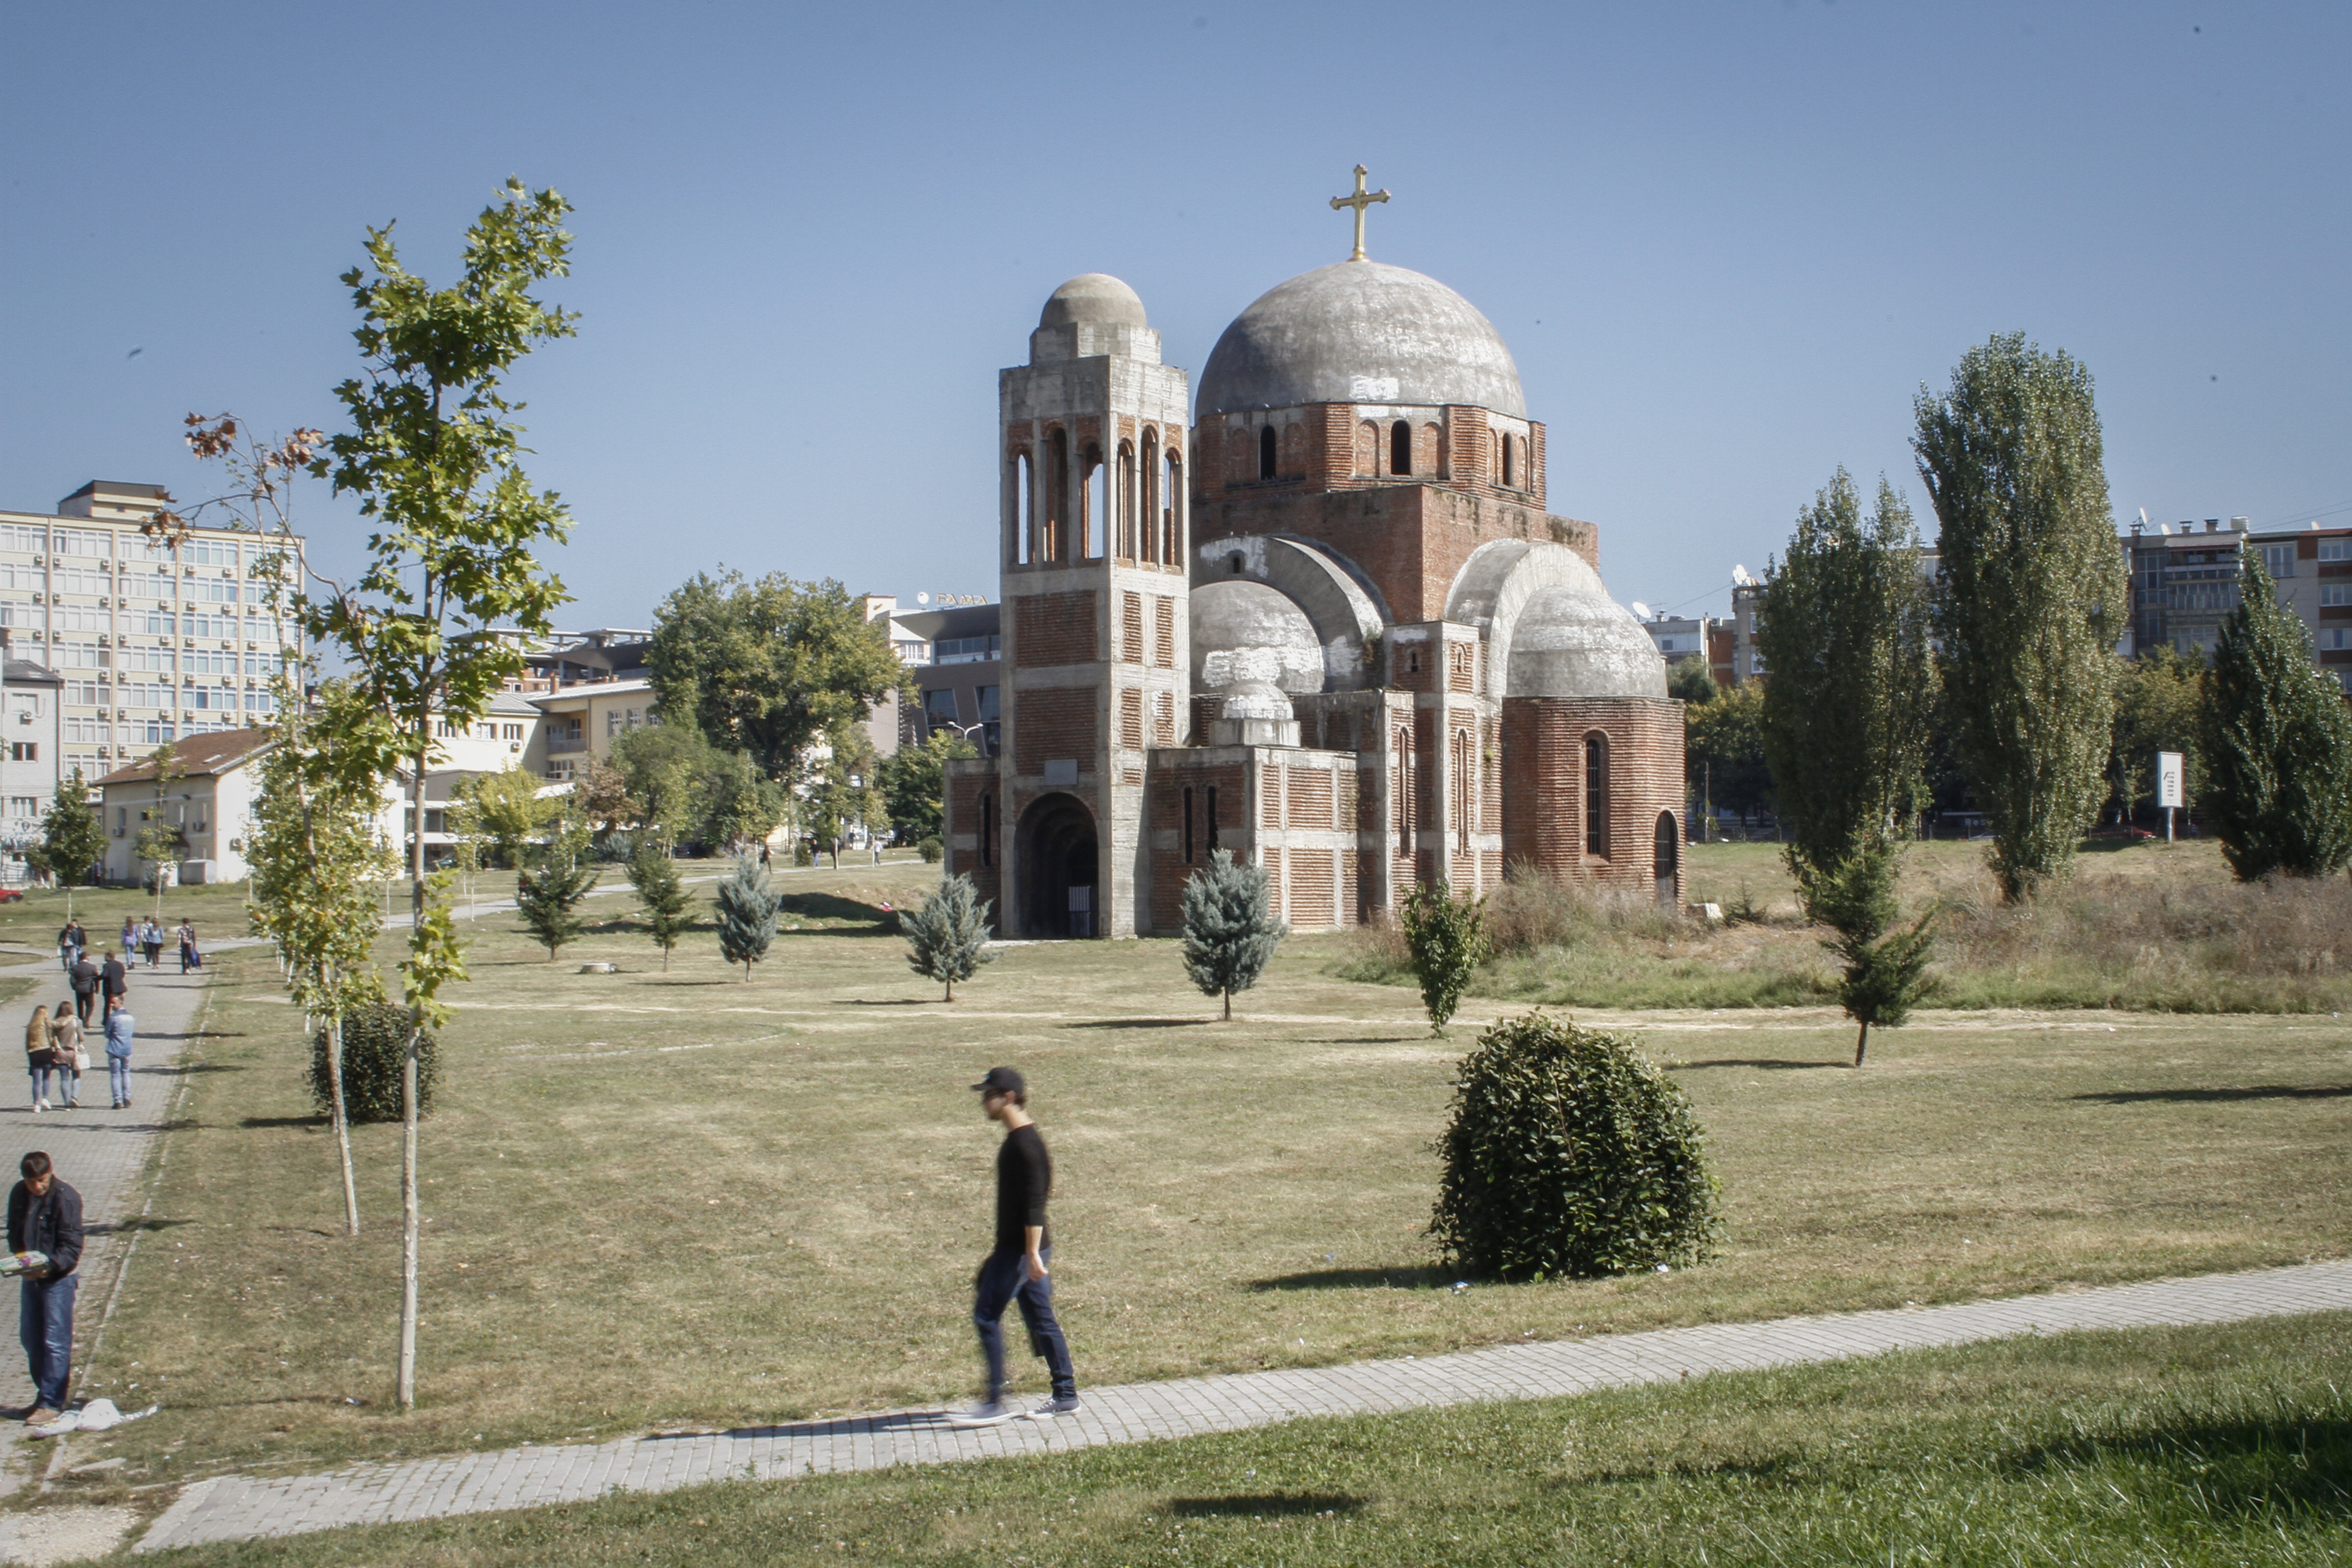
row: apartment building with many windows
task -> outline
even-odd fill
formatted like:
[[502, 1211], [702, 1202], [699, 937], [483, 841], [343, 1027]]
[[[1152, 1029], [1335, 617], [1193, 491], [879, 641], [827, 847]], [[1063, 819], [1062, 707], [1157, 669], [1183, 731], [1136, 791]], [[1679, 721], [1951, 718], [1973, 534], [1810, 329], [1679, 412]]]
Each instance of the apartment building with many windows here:
[[2301, 529], [2251, 532], [2246, 537], [2246, 548], [2258, 551], [2284, 604], [2294, 610], [2312, 632], [2316, 664], [2352, 692], [2352, 528], [2323, 528], [2315, 521]]
[[[58, 676], [59, 771], [95, 781], [161, 743], [268, 722], [275, 700], [270, 686], [285, 653], [299, 647], [299, 633], [269, 613], [263, 583], [255, 576], [277, 548], [248, 533], [194, 527], [178, 544], [147, 538], [141, 528], [165, 501], [162, 487], [152, 485], [92, 480], [61, 501], [54, 514], [0, 510], [0, 618], [17, 657], [46, 667]], [[290, 575], [299, 565], [298, 560], [278, 565]]]

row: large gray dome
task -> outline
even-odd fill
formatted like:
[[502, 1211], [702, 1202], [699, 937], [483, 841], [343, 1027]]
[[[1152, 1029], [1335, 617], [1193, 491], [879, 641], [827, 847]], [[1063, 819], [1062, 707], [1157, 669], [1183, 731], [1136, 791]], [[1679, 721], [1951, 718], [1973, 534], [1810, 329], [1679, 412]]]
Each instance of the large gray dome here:
[[1628, 611], [1607, 597], [1595, 575], [1591, 584], [1559, 584], [1536, 588], [1518, 609], [1509, 645], [1507, 695], [1515, 697], [1665, 699], [1668, 695], [1663, 659], [1650, 637]]
[[1263, 295], [1231, 323], [1213, 349], [1199, 380], [1198, 406], [1202, 415], [1322, 403], [1476, 405], [1522, 419], [1527, 414], [1515, 363], [1494, 326], [1464, 298], [1433, 278], [1404, 268], [1364, 260], [1330, 265], [1296, 277]]

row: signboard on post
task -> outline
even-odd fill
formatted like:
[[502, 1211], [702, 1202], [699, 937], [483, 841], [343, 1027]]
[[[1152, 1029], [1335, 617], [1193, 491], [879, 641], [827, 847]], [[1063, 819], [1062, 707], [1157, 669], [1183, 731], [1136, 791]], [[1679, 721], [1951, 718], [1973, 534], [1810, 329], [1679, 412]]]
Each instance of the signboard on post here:
[[2185, 805], [2185, 771], [2183, 754], [2176, 752], [2158, 752], [2156, 760], [2156, 802], [2166, 812], [2166, 841], [2168, 845], [2174, 841], [2173, 812]]

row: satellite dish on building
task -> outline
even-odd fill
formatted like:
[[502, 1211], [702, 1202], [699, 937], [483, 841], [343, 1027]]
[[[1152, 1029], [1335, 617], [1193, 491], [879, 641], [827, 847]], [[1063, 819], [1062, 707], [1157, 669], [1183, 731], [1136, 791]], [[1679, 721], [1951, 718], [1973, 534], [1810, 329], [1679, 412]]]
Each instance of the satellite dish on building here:
[[1735, 586], [1743, 587], [1753, 585], [1755, 580], [1744, 565], [1736, 563], [1732, 570], [1732, 581]]
[[930, 595], [926, 592], [919, 592], [916, 595], [918, 605], [926, 605], [929, 603]]
[[1645, 603], [1639, 601], [1633, 601], [1630, 607], [1638, 618], [1645, 620], [1652, 618], [1653, 611]]

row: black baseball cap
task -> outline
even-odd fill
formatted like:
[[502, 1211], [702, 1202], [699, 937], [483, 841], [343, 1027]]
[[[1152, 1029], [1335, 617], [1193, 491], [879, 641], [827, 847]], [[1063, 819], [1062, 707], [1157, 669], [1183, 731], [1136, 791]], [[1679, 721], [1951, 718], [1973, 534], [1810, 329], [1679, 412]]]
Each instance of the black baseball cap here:
[[1005, 1067], [995, 1067], [991, 1068], [981, 1081], [971, 1086], [975, 1091], [1016, 1095], [1025, 1095], [1025, 1082], [1020, 1071]]

